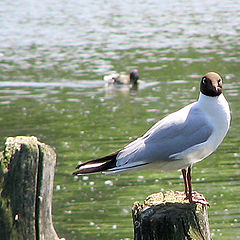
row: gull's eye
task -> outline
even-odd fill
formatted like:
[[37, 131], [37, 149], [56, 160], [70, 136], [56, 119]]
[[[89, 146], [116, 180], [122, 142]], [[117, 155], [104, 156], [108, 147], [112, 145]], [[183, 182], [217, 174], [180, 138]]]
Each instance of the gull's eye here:
[[219, 79], [218, 82], [219, 84], [221, 81], [221, 79]]

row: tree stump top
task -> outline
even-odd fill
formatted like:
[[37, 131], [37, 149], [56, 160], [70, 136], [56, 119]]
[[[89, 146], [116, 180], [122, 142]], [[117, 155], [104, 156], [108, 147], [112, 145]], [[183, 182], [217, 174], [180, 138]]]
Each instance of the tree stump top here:
[[186, 198], [186, 196], [184, 192], [174, 191], [171, 190], [164, 193], [160, 192], [156, 193], [154, 193], [150, 195], [145, 199], [144, 204], [145, 205], [151, 206], [156, 205], [163, 204], [168, 202], [175, 203], [175, 202], [182, 203], [189, 203], [189, 202]]
[[187, 200], [184, 192], [172, 191], [168, 191], [164, 193], [160, 192], [149, 195], [145, 200], [143, 204], [139, 203], [138, 201], [134, 203], [132, 211], [134, 227], [134, 239], [137, 240], [190, 240], [196, 239], [201, 240], [210, 240], [210, 234], [207, 210], [207, 206], [199, 203], [191, 203]]

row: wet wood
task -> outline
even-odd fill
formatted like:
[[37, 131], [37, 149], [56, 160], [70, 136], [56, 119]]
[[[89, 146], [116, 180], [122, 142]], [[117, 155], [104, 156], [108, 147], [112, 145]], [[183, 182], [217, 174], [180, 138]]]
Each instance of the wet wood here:
[[40, 142], [34, 137], [9, 137], [6, 141], [4, 150], [1, 155], [0, 164], [0, 191], [1, 195], [0, 202], [0, 239], [11, 240], [59, 240], [52, 223], [52, 199], [53, 193], [54, 171], [56, 163], [56, 155], [53, 149], [49, 146]]
[[156, 193], [147, 197], [143, 205], [135, 201], [132, 211], [134, 230], [134, 240], [211, 240], [208, 218], [207, 207], [208, 206], [197, 203], [189, 203], [185, 198], [185, 194], [182, 192], [177, 192], [169, 191], [165, 193]]

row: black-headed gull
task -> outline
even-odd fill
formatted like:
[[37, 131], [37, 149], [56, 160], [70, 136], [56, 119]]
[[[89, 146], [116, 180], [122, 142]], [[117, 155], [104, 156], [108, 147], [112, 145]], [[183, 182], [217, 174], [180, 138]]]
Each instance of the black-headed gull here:
[[72, 175], [82, 175], [99, 172], [110, 173], [116, 173], [135, 168], [140, 168], [155, 164], [154, 168], [166, 171], [171, 170], [182, 170], [183, 177], [185, 185], [185, 193], [190, 202], [200, 202], [207, 205], [207, 203], [203, 198], [196, 196], [196, 193], [192, 192], [191, 181], [191, 168], [193, 164], [202, 160], [214, 152], [221, 143], [229, 130], [231, 120], [229, 105], [222, 92], [222, 78], [216, 72], [210, 72], [201, 78], [200, 89], [200, 94], [198, 100], [173, 113], [168, 115], [158, 122], [143, 135], [120, 150], [114, 153], [101, 158], [84, 163], [77, 166], [78, 170]]

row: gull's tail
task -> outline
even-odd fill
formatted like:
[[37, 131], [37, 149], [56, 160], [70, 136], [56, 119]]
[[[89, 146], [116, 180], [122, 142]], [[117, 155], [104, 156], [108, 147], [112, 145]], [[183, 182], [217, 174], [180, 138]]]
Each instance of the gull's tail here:
[[118, 151], [114, 153], [98, 159], [89, 161], [85, 163], [81, 164], [76, 167], [77, 171], [73, 172], [72, 176], [73, 175], [83, 175], [87, 174], [100, 172], [104, 172], [115, 167], [116, 167], [116, 158], [119, 151]]

